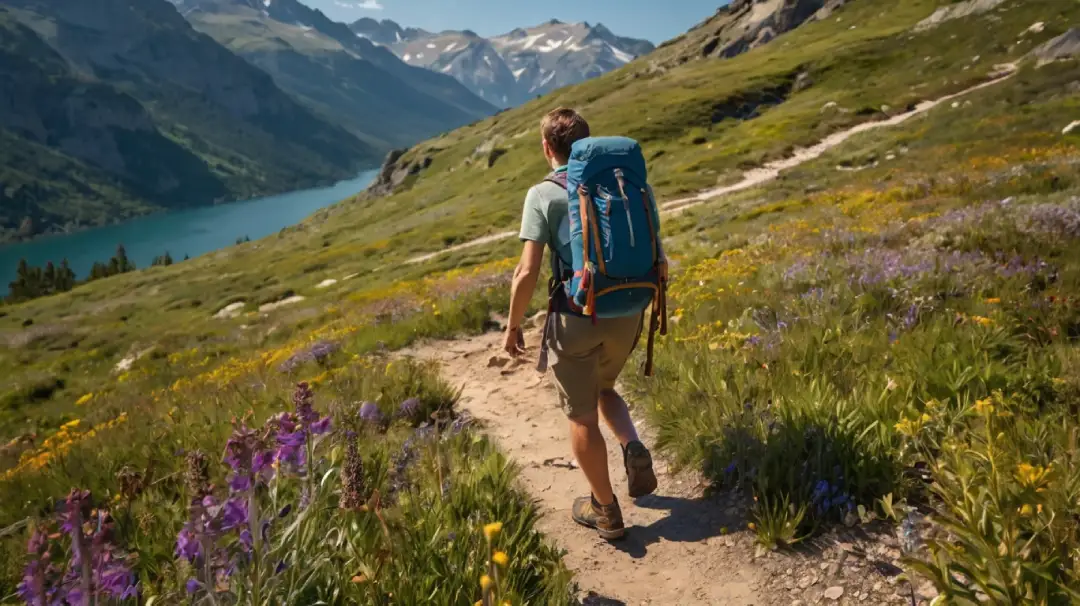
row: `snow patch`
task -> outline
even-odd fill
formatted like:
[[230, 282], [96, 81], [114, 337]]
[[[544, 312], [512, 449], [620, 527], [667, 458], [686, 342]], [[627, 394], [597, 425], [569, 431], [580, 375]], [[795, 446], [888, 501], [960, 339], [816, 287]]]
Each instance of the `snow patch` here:
[[428, 43], [426, 46], [426, 48], [431, 49], [436, 49], [436, 45], [432, 43]]
[[450, 44], [445, 48], [443, 52], [451, 52], [457, 49], [459, 43], [455, 42]]
[[[556, 75], [556, 71], [552, 71], [538, 84], [534, 86], [530, 89], [530, 92], [533, 92], [542, 88], [548, 84]], [[541, 74], [545, 74], [545, 70], [541, 70]]]
[[407, 62], [411, 60], [412, 56], [411, 55], [407, 53], [402, 57], [403, 61]]
[[562, 40], [557, 40], [559, 41], [548, 39], [544, 45], [538, 48], [539, 52], [548, 53], [552, 52], [560, 48], [566, 41]]
[[527, 71], [527, 68], [520, 68], [522, 69], [514, 70], [512, 73], [515, 79], [516, 80], [520, 80], [522, 74], [526, 71]]
[[448, 64], [440, 70], [443, 73], [449, 73], [453, 70], [453, 66], [452, 64]]
[[272, 0], [263, 0], [263, 2], [264, 6], [269, 7], [271, 6], [272, 2]]
[[424, 53], [418, 53], [416, 57], [418, 58], [416, 59], [423, 59], [424, 57]]
[[634, 58], [634, 56], [613, 46], [609, 44], [608, 46], [614, 54], [617, 60], [622, 63], [627, 63], [631, 62]]
[[493, 67], [490, 57], [491, 56], [485, 55], [484, 54], [483, 60], [484, 58], [484, 62], [490, 67]]
[[524, 49], [528, 49], [533, 47], [540, 39], [544, 38], [546, 34], [541, 33], [541, 34], [532, 35], [523, 40], [513, 42], [513, 44], [522, 44]]
[[402, 42], [402, 37], [400, 33], [401, 32], [395, 32], [396, 41], [398, 42]]

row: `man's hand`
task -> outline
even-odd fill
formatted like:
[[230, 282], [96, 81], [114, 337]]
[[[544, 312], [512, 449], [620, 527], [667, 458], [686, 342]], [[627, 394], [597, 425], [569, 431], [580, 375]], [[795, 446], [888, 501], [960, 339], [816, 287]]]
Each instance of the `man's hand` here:
[[523, 332], [520, 327], [512, 327], [508, 326], [505, 333], [504, 344], [503, 348], [512, 358], [517, 358], [525, 353], [525, 345]]

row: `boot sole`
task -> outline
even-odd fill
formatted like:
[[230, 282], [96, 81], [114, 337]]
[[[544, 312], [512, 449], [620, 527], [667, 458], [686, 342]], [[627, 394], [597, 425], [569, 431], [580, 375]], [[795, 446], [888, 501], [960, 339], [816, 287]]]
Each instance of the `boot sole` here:
[[628, 461], [627, 468], [629, 497], [636, 498], [651, 494], [657, 489], [658, 483], [653, 467], [651, 457], [643, 457]]
[[625, 528], [607, 530], [599, 528], [593, 524], [581, 521], [574, 517], [574, 521], [580, 525], [594, 530], [598, 533], [600, 537], [606, 540], [614, 540], [622, 538], [625, 536]]

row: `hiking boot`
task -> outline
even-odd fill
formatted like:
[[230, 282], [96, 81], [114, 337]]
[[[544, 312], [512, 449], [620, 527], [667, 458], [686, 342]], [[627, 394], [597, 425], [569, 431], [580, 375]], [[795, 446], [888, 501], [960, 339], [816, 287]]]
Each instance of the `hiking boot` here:
[[651, 455], [644, 445], [639, 441], [633, 441], [626, 445], [623, 449], [625, 467], [627, 475], [629, 495], [632, 499], [651, 494], [656, 490], [658, 482], [654, 472]]
[[607, 506], [601, 505], [591, 496], [576, 499], [573, 504], [572, 515], [574, 521], [584, 526], [595, 529], [601, 537], [607, 540], [614, 540], [624, 536], [625, 530], [621, 511], [617, 499]]

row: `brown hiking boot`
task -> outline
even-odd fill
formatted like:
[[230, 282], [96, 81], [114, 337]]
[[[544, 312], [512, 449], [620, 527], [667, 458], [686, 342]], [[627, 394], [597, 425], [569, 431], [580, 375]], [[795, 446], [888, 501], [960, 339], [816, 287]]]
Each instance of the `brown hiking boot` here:
[[624, 536], [625, 530], [621, 511], [617, 499], [611, 504], [606, 506], [598, 504], [592, 495], [576, 499], [573, 504], [572, 515], [574, 521], [584, 526], [595, 529], [601, 537], [607, 540], [614, 540]]
[[639, 441], [633, 441], [626, 445], [623, 449], [625, 467], [627, 475], [629, 494], [630, 498], [635, 498], [651, 494], [656, 490], [658, 482], [654, 472], [651, 455], [644, 445]]

